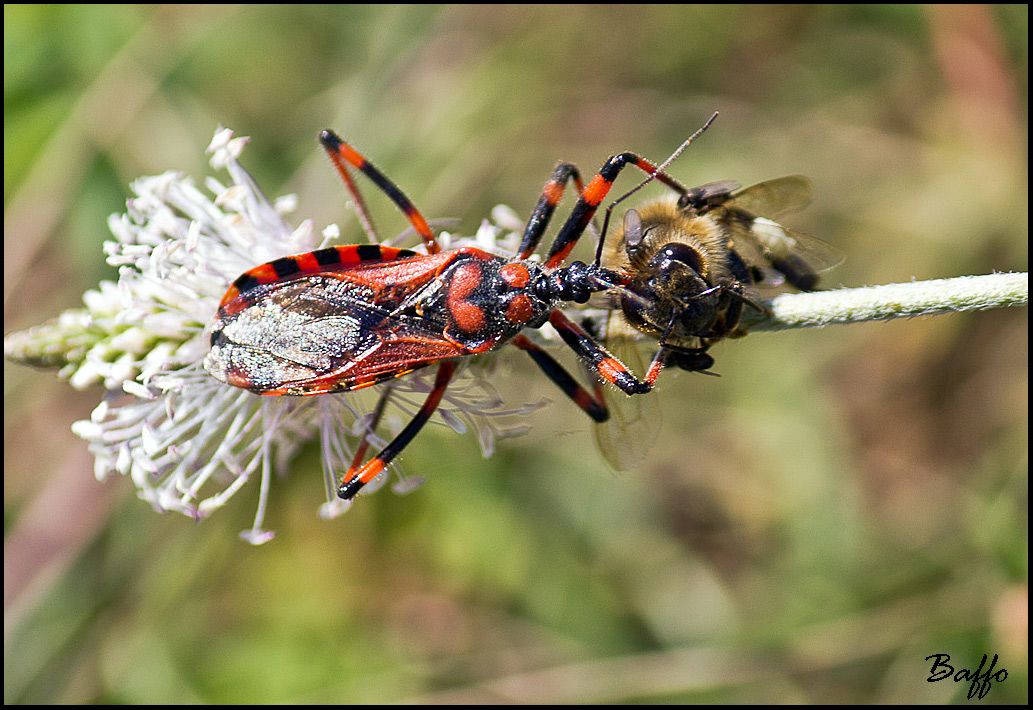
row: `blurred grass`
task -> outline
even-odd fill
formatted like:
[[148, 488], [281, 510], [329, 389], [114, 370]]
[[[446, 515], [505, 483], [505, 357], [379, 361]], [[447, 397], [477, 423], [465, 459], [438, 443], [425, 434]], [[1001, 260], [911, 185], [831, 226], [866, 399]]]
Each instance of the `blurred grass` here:
[[[533, 432], [483, 461], [473, 438], [432, 427], [405, 452], [403, 468], [430, 479], [414, 496], [366, 496], [342, 520], [321, 523], [314, 513], [323, 496], [316, 451], [306, 452], [273, 491], [273, 543], [253, 550], [236, 539], [252, 516], [255, 491], [201, 526], [177, 516], [159, 517], [130, 495], [129, 481], [95, 484], [85, 446], [67, 427], [90, 412], [100, 393], [75, 393], [46, 373], [5, 366], [5, 702], [384, 702], [404, 700], [555, 702], [963, 702], [968, 683], [927, 683], [929, 654], [948, 653], [960, 669], [997, 652], [1009, 678], [989, 692], [988, 702], [1028, 701], [1028, 314], [1017, 310], [753, 337], [716, 348], [720, 378], [664, 375], [657, 396], [664, 420], [660, 442], [638, 470], [617, 477], [595, 452], [588, 425], [562, 401], [535, 415]], [[720, 120], [671, 170], [689, 185], [733, 177], [744, 184], [795, 172], [815, 181], [815, 204], [790, 224], [835, 244], [849, 257], [827, 283], [857, 285], [1028, 268], [1028, 8], [927, 6], [279, 7], [5, 6], [5, 331], [33, 325], [79, 302], [83, 290], [115, 275], [100, 254], [107, 214], [121, 210], [132, 178], [173, 169], [208, 175], [203, 149], [220, 122], [253, 137], [243, 161], [269, 196], [298, 192], [300, 215], [359, 234], [344, 208], [344, 192], [316, 145], [317, 130], [332, 126], [398, 182], [429, 217], [458, 217], [467, 232], [499, 201], [526, 215], [557, 160], [574, 161], [588, 173], [621, 149], [661, 159], [716, 109]], [[533, 367], [515, 355], [500, 386], [514, 404], [555, 395]], [[405, 222], [369, 192], [383, 234], [399, 232]], [[51, 523], [29, 535], [16, 533], [34, 509]]]

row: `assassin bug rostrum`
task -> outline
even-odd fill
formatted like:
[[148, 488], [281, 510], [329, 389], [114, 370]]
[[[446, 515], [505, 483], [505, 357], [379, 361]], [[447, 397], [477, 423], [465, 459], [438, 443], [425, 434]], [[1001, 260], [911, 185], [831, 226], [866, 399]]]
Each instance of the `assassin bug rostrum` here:
[[[211, 329], [211, 347], [204, 366], [217, 379], [262, 395], [315, 395], [354, 390], [388, 381], [437, 362], [434, 386], [416, 415], [377, 455], [364, 464], [365, 442], [342, 479], [337, 495], [347, 501], [388, 466], [431, 418], [456, 370], [456, 358], [486, 352], [508, 342], [526, 351], [552, 381], [597, 423], [609, 417], [597, 383], [594, 395], [578, 384], [558, 362], [520, 331], [550, 323], [591, 372], [630, 395], [651, 391], [656, 375], [640, 380], [559, 309], [565, 303], [586, 303], [592, 294], [619, 287], [628, 279], [617, 271], [578, 262], [562, 266], [621, 170], [631, 164], [678, 190], [680, 186], [647, 161], [629, 152], [613, 156], [586, 187], [572, 164], [561, 164], [547, 183], [527, 225], [517, 256], [506, 259], [470, 246], [442, 253], [426, 220], [402, 192], [361, 154], [328, 130], [319, 139], [351, 192], [358, 196], [347, 167], [363, 172], [401, 209], [424, 243], [427, 254], [373, 244], [332, 247], [264, 263], [239, 276], [224, 296]], [[570, 179], [581, 193], [573, 210], [557, 236], [544, 263], [530, 260]]]

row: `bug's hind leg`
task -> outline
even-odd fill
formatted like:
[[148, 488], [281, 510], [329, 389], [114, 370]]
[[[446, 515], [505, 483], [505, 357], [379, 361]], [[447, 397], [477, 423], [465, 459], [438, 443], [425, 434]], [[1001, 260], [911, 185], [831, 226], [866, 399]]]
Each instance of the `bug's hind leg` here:
[[523, 335], [518, 335], [511, 341], [513, 345], [527, 352], [547, 377], [555, 383], [563, 392], [569, 398], [591, 418], [598, 423], [606, 422], [610, 416], [605, 403], [599, 382], [595, 383], [594, 394], [581, 386], [565, 368], [542, 348]]
[[[434, 385], [420, 409], [406, 427], [374, 457], [364, 465], [358, 466], [359, 457], [354, 461], [342, 480], [338, 490], [338, 497], [345, 500], [350, 500], [368, 483], [381, 473], [421, 430], [436, 410], [455, 372], [456, 366], [453, 361], [446, 361], [439, 366]], [[365, 447], [360, 447], [360, 451], [365, 452]]]
[[320, 141], [345, 183], [349, 191], [357, 201], [360, 212], [360, 220], [365, 213], [364, 227], [369, 233], [373, 228], [371, 222], [365, 223], [369, 218], [360, 194], [347, 169], [349, 165], [364, 174], [388, 196], [403, 213], [426, 245], [428, 253], [434, 254], [440, 252], [440, 248], [427, 221], [404, 193], [375, 166], [352, 146], [337, 136], [333, 131], [325, 130], [320, 134]]

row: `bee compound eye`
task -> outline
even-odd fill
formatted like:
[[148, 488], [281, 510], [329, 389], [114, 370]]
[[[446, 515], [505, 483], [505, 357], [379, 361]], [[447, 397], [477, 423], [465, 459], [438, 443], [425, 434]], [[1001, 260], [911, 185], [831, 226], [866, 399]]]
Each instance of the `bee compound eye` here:
[[654, 258], [660, 262], [659, 266], [662, 268], [672, 262], [677, 262], [689, 267], [698, 273], [702, 273], [704, 269], [704, 262], [699, 251], [689, 245], [679, 242], [673, 242], [668, 244], [660, 250]]

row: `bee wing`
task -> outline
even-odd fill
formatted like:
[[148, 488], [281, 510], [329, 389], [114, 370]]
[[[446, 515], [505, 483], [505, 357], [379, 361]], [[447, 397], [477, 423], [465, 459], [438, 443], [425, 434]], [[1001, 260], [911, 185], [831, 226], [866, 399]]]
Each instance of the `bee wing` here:
[[[642, 461], [657, 439], [661, 422], [660, 407], [654, 394], [629, 396], [610, 387], [605, 387], [601, 390], [610, 414], [609, 421], [594, 425], [594, 433], [598, 448], [612, 468], [617, 471], [626, 471], [632, 469]], [[604, 339], [608, 349], [637, 375], [643, 376], [647, 368], [642, 355], [643, 344], [632, 335], [634, 331], [623, 324], [621, 316], [611, 310], [606, 317], [606, 330]]]
[[764, 248], [765, 252], [775, 265], [779, 260], [797, 259], [802, 261], [816, 273], [824, 272], [842, 263], [844, 257], [840, 251], [823, 240], [801, 232], [787, 228], [771, 220], [764, 218], [755, 218], [751, 231]]
[[684, 198], [690, 206], [694, 208], [700, 213], [706, 212], [726, 202], [741, 188], [741, 184], [732, 180], [724, 180], [705, 184], [689, 189]]
[[755, 282], [767, 285], [778, 285], [783, 279], [801, 291], [814, 291], [817, 287], [819, 275], [842, 262], [843, 256], [838, 250], [822, 240], [785, 227], [769, 219], [752, 215], [733, 208], [726, 213], [732, 238], [732, 248], [753, 269]]
[[[724, 219], [733, 236], [733, 247], [752, 267], [758, 267], [761, 273], [770, 265], [795, 287], [807, 291], [816, 289], [819, 274], [828, 270], [842, 262], [843, 256], [837, 249], [820, 239], [780, 225], [771, 218], [799, 210], [809, 204], [811, 192], [809, 180], [801, 175], [783, 177], [753, 185], [734, 195], [724, 206]], [[757, 280], [770, 284], [778, 280], [761, 278]]]
[[801, 210], [810, 204], [812, 191], [809, 179], [801, 175], [790, 175], [762, 182], [746, 188], [733, 195], [727, 205], [736, 207], [753, 215], [771, 218], [777, 218], [783, 215]]

